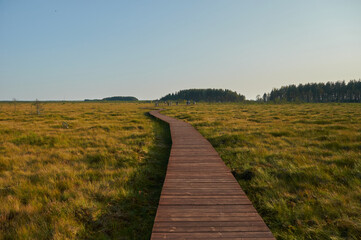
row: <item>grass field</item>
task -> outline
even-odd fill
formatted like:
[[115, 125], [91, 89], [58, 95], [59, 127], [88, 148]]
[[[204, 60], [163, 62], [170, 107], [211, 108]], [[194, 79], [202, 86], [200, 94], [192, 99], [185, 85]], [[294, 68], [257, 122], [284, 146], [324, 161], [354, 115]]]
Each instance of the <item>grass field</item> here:
[[361, 239], [361, 104], [248, 104], [199, 104], [189, 106], [172, 106], [163, 112], [167, 115], [182, 119], [192, 124], [209, 140], [219, 153], [251, 200], [277, 239]]
[[35, 107], [30, 103], [0, 103], [0, 239], [149, 239], [162, 185], [169, 153], [170, 143], [168, 127], [146, 115], [149, 110], [144, 108], [154, 105], [129, 103], [41, 103], [42, 111], [40, 115], [35, 114]]
[[[41, 103], [43, 109], [40, 115], [35, 114], [35, 106], [29, 103], [0, 103], [0, 239], [149, 239], [169, 155], [170, 142], [168, 126], [145, 115], [153, 105], [142, 103], [68, 103]], [[213, 144], [274, 234], [279, 239], [359, 239], [361, 229], [361, 104], [198, 104], [197, 105], [165, 107], [165, 114], [190, 122]]]

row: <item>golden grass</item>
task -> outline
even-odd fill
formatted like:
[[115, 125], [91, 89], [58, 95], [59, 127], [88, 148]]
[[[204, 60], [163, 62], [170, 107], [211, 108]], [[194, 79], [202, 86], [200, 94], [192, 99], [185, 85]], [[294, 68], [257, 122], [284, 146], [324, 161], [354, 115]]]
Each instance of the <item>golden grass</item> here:
[[163, 125], [147, 116], [149, 104], [127, 103], [42, 103], [42, 114], [36, 115], [34, 106], [29, 103], [17, 103], [15, 108], [14, 103], [2, 103], [0, 109], [0, 239], [145, 239], [149, 238], [165, 171], [169, 148], [167, 126]]
[[[42, 103], [42, 115], [35, 115], [35, 107], [28, 103], [16, 103], [16, 109], [12, 103], [0, 103], [0, 239], [149, 239], [167, 162], [170, 142], [167, 126], [145, 115], [153, 105], [142, 103], [68, 103]], [[190, 122], [210, 141], [220, 154], [269, 226], [278, 239], [358, 239], [361, 233], [361, 104], [347, 104], [198, 104], [190, 106], [177, 106], [167, 107], [166, 114]]]
[[168, 107], [164, 114], [184, 120], [192, 124], [209, 140], [219, 153], [268, 225], [278, 239], [360, 239], [361, 231], [361, 104], [356, 104], [199, 104], [188, 106], [176, 106]]

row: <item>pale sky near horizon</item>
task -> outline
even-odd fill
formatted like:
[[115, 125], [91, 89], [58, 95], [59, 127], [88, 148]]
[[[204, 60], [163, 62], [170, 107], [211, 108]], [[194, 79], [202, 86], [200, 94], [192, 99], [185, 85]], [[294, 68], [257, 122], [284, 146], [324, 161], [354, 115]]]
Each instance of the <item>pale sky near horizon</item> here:
[[14, 98], [21, 100], [78, 100], [118, 96], [134, 96], [140, 99], [156, 99], [175, 91], [192, 88], [219, 88], [235, 90], [250, 99], [284, 85], [293, 84], [357, 79], [361, 79], [361, 1], [357, 0], [306, 0], [302, 1], [276, 0], [243, 1], [221, 0], [104, 1], [96, 0], [31, 0], [0, 0], [0, 100], [10, 100]]

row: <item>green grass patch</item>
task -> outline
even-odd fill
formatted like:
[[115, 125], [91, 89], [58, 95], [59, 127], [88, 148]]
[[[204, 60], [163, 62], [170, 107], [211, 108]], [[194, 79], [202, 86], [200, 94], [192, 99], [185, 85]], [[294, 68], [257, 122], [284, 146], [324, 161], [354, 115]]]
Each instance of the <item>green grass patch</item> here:
[[29, 134], [23, 135], [14, 139], [12, 142], [15, 144], [19, 145], [23, 145], [42, 146], [46, 146], [53, 147], [57, 141], [57, 139], [56, 138], [51, 136], [41, 135], [34, 133], [30, 132]]

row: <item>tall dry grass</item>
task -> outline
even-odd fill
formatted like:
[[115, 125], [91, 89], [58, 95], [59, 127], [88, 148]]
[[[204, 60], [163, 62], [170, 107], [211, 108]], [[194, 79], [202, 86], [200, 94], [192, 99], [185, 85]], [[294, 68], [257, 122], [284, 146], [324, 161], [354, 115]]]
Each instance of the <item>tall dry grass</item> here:
[[128, 103], [42, 103], [41, 115], [37, 115], [35, 106], [30, 103], [16, 103], [16, 109], [13, 103], [1, 103], [0, 114], [0, 239], [149, 239], [165, 172], [170, 143], [167, 127], [146, 115], [148, 104]]

